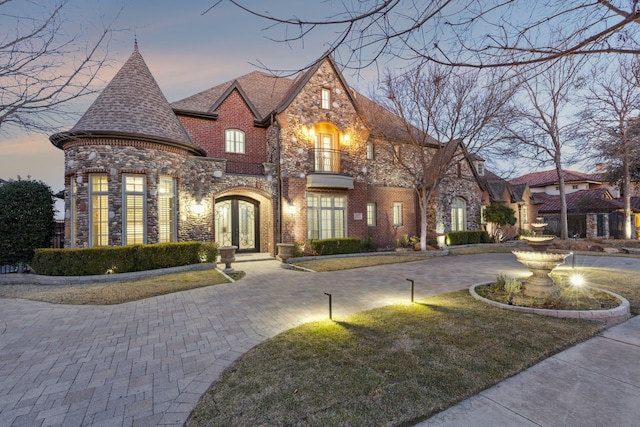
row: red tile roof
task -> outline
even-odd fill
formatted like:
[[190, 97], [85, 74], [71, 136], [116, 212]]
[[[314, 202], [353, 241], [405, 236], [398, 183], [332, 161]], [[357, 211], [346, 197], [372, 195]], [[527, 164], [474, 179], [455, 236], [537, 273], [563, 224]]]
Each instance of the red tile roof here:
[[[558, 183], [558, 176], [556, 170], [548, 170], [545, 171], [529, 173], [511, 180], [509, 182], [513, 184], [529, 184], [530, 188], [535, 187], [539, 187], [556, 184]], [[563, 171], [565, 183], [574, 182], [592, 181], [593, 182], [601, 182], [601, 174], [588, 174], [576, 171], [565, 170]]]
[[[611, 212], [623, 208], [624, 204], [620, 199], [613, 199], [606, 188], [594, 188], [596, 189], [584, 190], [566, 194], [567, 208], [568, 213], [590, 213]], [[539, 203], [538, 212], [543, 213], [559, 213], [561, 209], [561, 200], [559, 195], [549, 195], [542, 193], [535, 193], [535, 201]]]

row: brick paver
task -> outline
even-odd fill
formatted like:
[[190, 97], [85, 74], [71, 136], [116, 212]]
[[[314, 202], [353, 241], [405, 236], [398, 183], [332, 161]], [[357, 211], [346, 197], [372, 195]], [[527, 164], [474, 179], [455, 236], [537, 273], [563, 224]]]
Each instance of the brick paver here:
[[415, 279], [416, 298], [468, 287], [475, 283], [494, 279], [498, 271], [513, 276], [526, 274], [526, 270], [509, 254], [442, 257], [416, 262], [326, 273], [309, 273], [282, 269], [277, 261], [248, 262], [234, 265], [248, 273], [240, 282], [182, 292], [114, 306], [66, 306], [24, 300], [0, 299], [0, 426], [84, 425], [109, 426], [182, 425], [201, 396], [226, 367], [252, 347], [267, 338], [304, 322], [328, 317], [326, 291], [333, 294], [333, 315], [340, 316], [410, 298], [410, 286], [405, 278]]

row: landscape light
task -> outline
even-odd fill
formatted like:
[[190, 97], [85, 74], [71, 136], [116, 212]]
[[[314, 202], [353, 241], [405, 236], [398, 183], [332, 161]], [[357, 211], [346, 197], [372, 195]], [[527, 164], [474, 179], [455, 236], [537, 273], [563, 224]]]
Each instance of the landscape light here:
[[329, 297], [329, 319], [332, 320], [332, 295], [329, 293], [325, 292], [323, 293]]
[[579, 274], [574, 274], [570, 276], [570, 281], [571, 285], [576, 287], [580, 287], [585, 286], [586, 282], [583, 276]]
[[406, 280], [410, 282], [411, 282], [411, 301], [413, 304], [414, 300], [414, 280], [410, 279], [407, 278]]

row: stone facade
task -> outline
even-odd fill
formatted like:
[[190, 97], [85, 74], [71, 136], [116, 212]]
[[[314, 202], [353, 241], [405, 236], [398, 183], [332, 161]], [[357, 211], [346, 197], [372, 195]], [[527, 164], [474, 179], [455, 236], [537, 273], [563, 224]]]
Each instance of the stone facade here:
[[[124, 108], [112, 99], [98, 98], [87, 114], [79, 123], [100, 123], [101, 129], [87, 129], [77, 126], [72, 131], [51, 136], [51, 141], [65, 151], [66, 187], [66, 242], [69, 247], [92, 246], [91, 231], [89, 177], [93, 174], [106, 175], [108, 186], [108, 245], [122, 245], [123, 241], [123, 175], [144, 176], [145, 243], [159, 242], [159, 182], [162, 176], [175, 179], [177, 192], [176, 237], [178, 241], [216, 241], [216, 206], [244, 200], [254, 207], [257, 234], [253, 250], [275, 254], [277, 242], [307, 241], [311, 235], [309, 213], [321, 212], [308, 201], [335, 198], [345, 201], [345, 205], [323, 211], [322, 216], [334, 209], [342, 218], [333, 218], [330, 226], [344, 222], [344, 235], [363, 238], [370, 234], [379, 247], [391, 247], [398, 238], [419, 235], [421, 218], [415, 190], [416, 182], [393, 158], [398, 154], [411, 158], [412, 146], [402, 141], [390, 141], [371, 133], [372, 128], [359, 108], [358, 95], [348, 87], [332, 59], [327, 57], [295, 80], [270, 80], [271, 76], [254, 73], [173, 103], [173, 118], [166, 115], [168, 104], [150, 106], [145, 129], [153, 129], [153, 111], [164, 111], [166, 123], [156, 123], [161, 135], [135, 133], [135, 123], [125, 126], [109, 122], [111, 108]], [[479, 229], [482, 193], [466, 159], [451, 169], [454, 173], [443, 180], [430, 205], [428, 224], [431, 233], [449, 231], [451, 222], [450, 214], [453, 197], [462, 197], [467, 203], [467, 229]], [[136, 98], [152, 91], [158, 104], [162, 98], [150, 73], [140, 79], [138, 95], [126, 92], [126, 71], [145, 73], [146, 66], [137, 50], [104, 91], [136, 105]], [[244, 148], [239, 152], [226, 152], [225, 131], [230, 129], [242, 131]], [[368, 224], [368, 209], [374, 206], [374, 224]], [[373, 144], [373, 157], [368, 159], [367, 144]], [[272, 82], [272, 92], [265, 89], [265, 82]], [[402, 218], [394, 218], [399, 205]]]

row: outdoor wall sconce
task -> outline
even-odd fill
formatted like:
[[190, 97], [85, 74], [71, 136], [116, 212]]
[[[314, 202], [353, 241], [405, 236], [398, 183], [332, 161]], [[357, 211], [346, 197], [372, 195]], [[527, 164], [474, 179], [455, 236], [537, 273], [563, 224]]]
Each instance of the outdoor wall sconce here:
[[287, 206], [287, 211], [290, 215], [294, 215], [296, 212], [296, 208], [294, 204], [290, 202], [289, 202]]
[[324, 294], [328, 296], [329, 306], [329, 319], [332, 320], [332, 294], [330, 293], [324, 292]]
[[414, 301], [414, 280], [406, 278], [408, 279], [405, 279], [411, 283], [411, 303], [415, 302]]
[[204, 214], [205, 210], [205, 207], [201, 201], [197, 201], [199, 202], [194, 202], [192, 205], [192, 211], [194, 214], [199, 216]]

